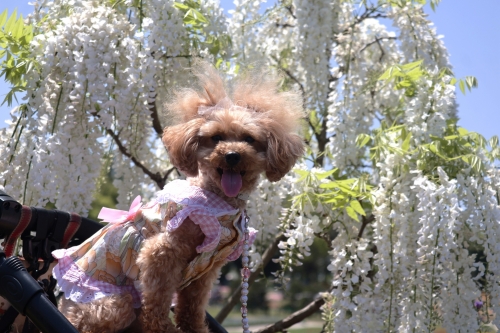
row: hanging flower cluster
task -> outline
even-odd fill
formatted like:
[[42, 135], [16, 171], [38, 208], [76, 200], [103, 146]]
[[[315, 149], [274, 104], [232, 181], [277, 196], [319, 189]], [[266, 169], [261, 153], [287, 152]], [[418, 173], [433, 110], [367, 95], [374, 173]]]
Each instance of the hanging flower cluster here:
[[329, 99], [327, 131], [331, 134], [327, 148], [331, 153], [334, 165], [342, 169], [347, 167], [359, 165], [365, 152], [356, 146], [356, 139], [359, 134], [369, 132], [377, 115], [391, 112], [391, 109], [398, 105], [399, 96], [393, 90], [391, 86], [381, 87], [377, 80], [386, 64], [399, 63], [400, 55], [396, 45], [394, 32], [387, 31], [387, 27], [375, 20], [369, 18], [356, 27], [349, 27], [352, 17], [348, 17], [344, 22], [345, 34], [340, 36], [335, 47], [335, 60], [338, 65], [334, 70], [335, 75], [344, 78], [340, 90], [332, 90]]
[[[58, 208], [86, 212], [92, 199], [92, 193], [100, 173], [101, 159], [110, 142], [99, 141], [103, 130], [121, 130], [120, 136], [127, 138], [125, 145], [131, 151], [142, 149], [146, 135], [150, 129], [150, 112], [148, 106], [149, 91], [154, 82], [148, 59], [140, 49], [139, 44], [134, 40], [132, 27], [125, 16], [118, 14], [110, 8], [87, 2], [68, 16], [63, 18], [54, 30], [37, 36], [32, 44], [40, 68], [28, 77], [28, 90], [32, 92], [23, 111], [13, 114], [19, 124], [12, 137], [5, 144], [11, 148], [1, 151], [11, 158], [3, 158], [2, 178], [6, 183], [6, 191], [23, 200], [25, 204], [43, 205], [49, 200], [57, 203]], [[17, 171], [9, 164], [19, 164]]]
[[400, 49], [404, 56], [404, 63], [420, 60], [423, 60], [426, 65], [435, 66], [438, 68], [450, 68], [447, 51], [442, 40], [442, 36], [437, 35], [436, 30], [433, 25], [426, 17], [422, 5], [418, 4], [414, 4], [408, 1], [403, 1], [407, 3], [397, 6], [393, 6], [388, 13], [389, 18], [393, 20], [393, 24], [398, 30], [400, 34], [399, 40], [401, 41]]
[[249, 201], [248, 199], [247, 213], [249, 217], [251, 226], [259, 231], [250, 253], [251, 264], [250, 268], [255, 271], [262, 262], [261, 254], [277, 234], [283, 218], [283, 203], [289, 194], [290, 187], [289, 185], [291, 182], [287, 179], [283, 179], [276, 183], [270, 183], [267, 179], [263, 179], [259, 184], [256, 191], [252, 192]]
[[294, 51], [299, 68], [297, 69], [301, 76], [297, 78], [301, 81], [306, 88], [305, 93], [307, 97], [311, 99], [312, 106], [320, 101], [325, 100], [328, 94], [330, 83], [334, 78], [330, 72], [329, 65], [332, 55], [333, 38], [338, 30], [338, 18], [340, 10], [340, 2], [320, 1], [313, 3], [306, 0], [297, 0], [293, 2], [296, 9], [295, 18], [295, 23], [297, 27], [296, 35], [298, 39], [295, 43]]

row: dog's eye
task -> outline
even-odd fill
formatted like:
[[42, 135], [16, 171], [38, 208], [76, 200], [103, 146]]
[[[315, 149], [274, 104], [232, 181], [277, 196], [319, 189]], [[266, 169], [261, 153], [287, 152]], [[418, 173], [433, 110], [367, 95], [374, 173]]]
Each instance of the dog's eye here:
[[222, 140], [222, 137], [219, 135], [215, 135], [211, 137], [212, 140], [216, 143], [217, 143]]
[[250, 137], [252, 136], [246, 136], [244, 140], [248, 143], [253, 143], [255, 141], [254, 138]]

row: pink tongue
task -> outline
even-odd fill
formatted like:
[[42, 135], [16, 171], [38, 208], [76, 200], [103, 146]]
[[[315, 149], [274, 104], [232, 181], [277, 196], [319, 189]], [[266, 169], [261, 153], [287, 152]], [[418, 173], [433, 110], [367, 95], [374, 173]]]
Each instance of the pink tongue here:
[[237, 172], [232, 171], [228, 170], [224, 170], [221, 180], [221, 185], [224, 192], [228, 197], [236, 197], [238, 194], [242, 186], [242, 179], [241, 175]]

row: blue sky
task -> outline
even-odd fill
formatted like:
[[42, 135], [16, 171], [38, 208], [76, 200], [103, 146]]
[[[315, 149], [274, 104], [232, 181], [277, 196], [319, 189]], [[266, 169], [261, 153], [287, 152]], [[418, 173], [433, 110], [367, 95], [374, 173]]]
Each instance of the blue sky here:
[[[461, 78], [467, 75], [473, 75], [478, 79], [479, 87], [471, 92], [464, 95], [457, 89], [457, 98], [459, 105], [459, 125], [469, 130], [478, 132], [488, 139], [494, 135], [500, 135], [500, 102], [495, 98], [500, 97], [500, 20], [497, 15], [500, 11], [500, 0], [483, 0], [479, 1], [461, 0], [443, 0], [434, 12], [428, 7], [429, 17], [435, 24], [438, 34], [444, 35], [444, 42], [449, 51], [451, 64], [457, 78]], [[25, 15], [31, 12], [32, 7], [28, 5], [28, 0], [8, 0], [0, 5], [0, 11], [8, 7], [10, 13], [16, 8]], [[0, 109], [0, 127], [6, 127], [5, 120], [10, 118], [9, 113], [10, 109], [4, 105]], [[9, 88], [4, 82], [0, 82], [0, 95], [1, 101]], [[231, 0], [221, 0], [222, 5], [226, 9], [233, 7]]]

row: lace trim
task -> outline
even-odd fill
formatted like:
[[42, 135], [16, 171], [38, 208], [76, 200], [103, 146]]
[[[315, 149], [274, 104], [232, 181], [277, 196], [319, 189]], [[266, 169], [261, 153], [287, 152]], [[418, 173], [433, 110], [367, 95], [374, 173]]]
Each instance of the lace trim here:
[[196, 186], [192, 186], [185, 180], [181, 180], [177, 179], [166, 184], [163, 190], [156, 192], [155, 201], [161, 204], [171, 201], [187, 206], [191, 207], [194, 209], [201, 209], [209, 212], [211, 216], [219, 217], [225, 215], [232, 215], [237, 213], [239, 209], [236, 209], [230, 205], [217, 195], [209, 191], [204, 190]]
[[135, 285], [118, 286], [91, 278], [77, 266], [69, 256], [72, 252], [72, 248], [67, 250], [57, 250], [52, 253], [55, 258], [58, 259], [58, 263], [53, 269], [53, 275], [64, 294], [66, 298], [78, 303], [88, 303], [92, 301], [100, 299], [104, 297], [120, 294], [130, 293], [133, 298], [133, 307], [138, 309], [141, 305], [141, 297]]

